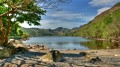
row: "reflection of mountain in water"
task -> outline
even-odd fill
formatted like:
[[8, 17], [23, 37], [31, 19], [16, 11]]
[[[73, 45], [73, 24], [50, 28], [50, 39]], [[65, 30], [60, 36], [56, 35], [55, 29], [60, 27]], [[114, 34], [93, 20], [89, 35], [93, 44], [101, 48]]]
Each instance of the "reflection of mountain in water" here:
[[49, 37], [33, 37], [29, 39], [31, 40], [24, 41], [24, 43], [29, 44], [33, 44], [38, 45], [39, 44], [43, 44], [49, 47], [49, 48], [60, 49], [78, 49], [82, 50], [93, 49], [101, 49], [112, 48], [116, 48], [119, 46], [114, 46], [117, 44], [114, 44], [108, 41], [101, 41], [91, 40], [79, 37], [66, 37], [64, 36], [60, 37], [56, 36], [53, 36]]
[[80, 44], [85, 46], [89, 48], [90, 49], [106, 49], [110, 48], [111, 49], [118, 48], [118, 45], [114, 43], [112, 43], [108, 41], [104, 41], [92, 40], [94, 41], [84, 42], [80, 42]]

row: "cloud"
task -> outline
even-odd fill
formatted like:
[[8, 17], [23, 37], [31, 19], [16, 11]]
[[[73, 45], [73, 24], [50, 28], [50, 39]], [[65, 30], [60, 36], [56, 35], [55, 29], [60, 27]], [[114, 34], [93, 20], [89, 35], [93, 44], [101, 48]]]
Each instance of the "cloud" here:
[[90, 5], [95, 6], [111, 6], [118, 2], [120, 2], [120, 0], [98, 0], [100, 1], [96, 0], [91, 0], [89, 3]]
[[77, 13], [69, 11], [60, 11], [56, 12], [47, 14], [48, 17], [53, 19], [53, 18], [57, 19], [57, 21], [62, 20], [66, 21], [65, 20], [69, 21], [76, 20], [86, 20], [94, 18], [92, 17], [94, 16], [89, 16], [83, 13]]
[[107, 10], [111, 8], [112, 7], [104, 7], [97, 10], [97, 15], [98, 15]]
[[41, 24], [42, 26], [40, 27], [49, 28], [54, 28], [61, 27], [70, 28], [77, 27], [84, 24], [90, 20], [91, 20], [95, 17], [94, 16], [90, 16], [86, 15], [83, 13], [78, 13], [67, 11], [57, 11], [59, 12], [50, 13], [46, 14], [46, 18], [42, 21], [41, 20]]
[[33, 26], [29, 26], [26, 24], [22, 24], [23, 27], [27, 27], [27, 28], [31, 27], [44, 28], [48, 29], [49, 28], [53, 29], [59, 27], [71, 28], [78, 27], [86, 23], [90, 20], [94, 18], [94, 16], [85, 15], [84, 13], [77, 13], [69, 11], [58, 11], [54, 12], [49, 13], [51, 12], [49, 12], [45, 15], [47, 16], [44, 16], [42, 21], [40, 22], [41, 24], [41, 26], [35, 26], [31, 25]]

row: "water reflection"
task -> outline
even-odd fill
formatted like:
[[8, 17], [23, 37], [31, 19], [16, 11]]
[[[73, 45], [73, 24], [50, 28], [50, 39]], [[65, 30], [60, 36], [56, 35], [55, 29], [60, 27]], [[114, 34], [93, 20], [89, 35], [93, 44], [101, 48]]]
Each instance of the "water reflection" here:
[[64, 37], [58, 37], [54, 36], [52, 37], [33, 37], [29, 39], [31, 40], [23, 41], [23, 43], [27, 44], [31, 44], [36, 45], [43, 44], [50, 48], [59, 49], [78, 49], [82, 50], [95, 49], [106, 49], [111, 48], [109, 49], [118, 48], [118, 45], [116, 44], [114, 44], [108, 41], [102, 41], [90, 40], [85, 38], [79, 37], [66, 37], [62, 36]]
[[84, 42], [80, 42], [80, 44], [85, 46], [89, 48], [90, 49], [113, 49], [118, 48], [118, 47], [117, 43], [112, 43], [108, 41], [104, 41], [92, 40], [93, 41]]

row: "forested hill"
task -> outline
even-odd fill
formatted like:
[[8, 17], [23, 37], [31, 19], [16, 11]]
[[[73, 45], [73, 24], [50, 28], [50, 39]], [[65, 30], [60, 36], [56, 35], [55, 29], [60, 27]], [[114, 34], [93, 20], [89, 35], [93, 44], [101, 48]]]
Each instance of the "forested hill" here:
[[79, 36], [93, 38], [99, 38], [114, 39], [120, 39], [120, 2], [116, 4], [110, 9], [105, 11], [99, 15], [97, 16], [87, 24], [86, 24], [82, 26], [77, 30], [70, 35], [75, 36]]
[[73, 30], [71, 30], [67, 28], [59, 27], [55, 29], [46, 29], [32, 28], [22, 28], [23, 31], [29, 34], [31, 35], [29, 36], [63, 36], [71, 32]]

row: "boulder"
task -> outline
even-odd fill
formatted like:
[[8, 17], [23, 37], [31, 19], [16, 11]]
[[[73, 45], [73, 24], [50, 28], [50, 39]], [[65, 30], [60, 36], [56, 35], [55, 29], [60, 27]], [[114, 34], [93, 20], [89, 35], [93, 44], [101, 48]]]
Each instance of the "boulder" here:
[[22, 47], [27, 47], [23, 44], [19, 44], [13, 43], [13, 45], [15, 48]]
[[0, 47], [0, 49], [3, 49], [3, 47]]
[[80, 52], [79, 54], [82, 58], [82, 56], [86, 56], [88, 54], [85, 52]]
[[15, 39], [9, 39], [8, 42], [10, 44], [14, 43], [15, 41]]
[[93, 64], [96, 63], [98, 63], [102, 61], [99, 57], [93, 57], [95, 58], [91, 58], [89, 62]]
[[40, 59], [44, 62], [58, 62], [63, 60], [63, 57], [61, 53], [57, 50], [53, 50], [49, 51], [46, 55], [43, 55]]
[[27, 47], [21, 42], [23, 41], [13, 39], [9, 39], [8, 43], [11, 45], [12, 44], [15, 48], [22, 47]]

